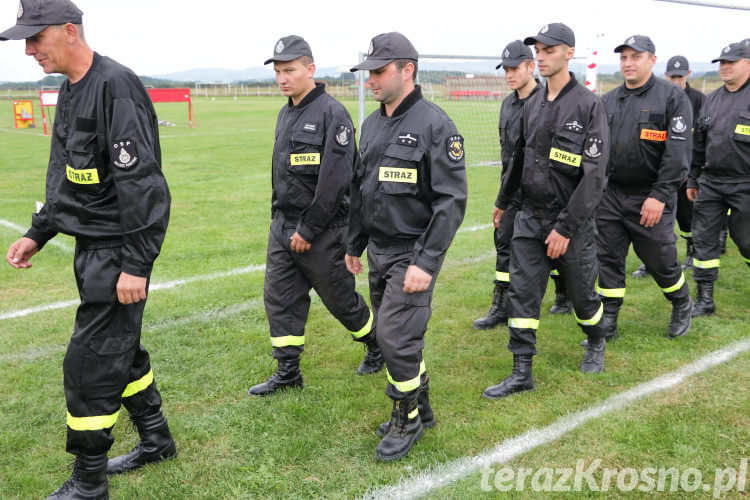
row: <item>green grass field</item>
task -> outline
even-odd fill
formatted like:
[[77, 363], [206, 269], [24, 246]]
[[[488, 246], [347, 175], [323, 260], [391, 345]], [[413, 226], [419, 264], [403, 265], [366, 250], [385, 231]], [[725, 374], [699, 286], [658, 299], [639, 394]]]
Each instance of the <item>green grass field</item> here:
[[[480, 391], [508, 375], [513, 361], [507, 349], [507, 327], [480, 333], [471, 330], [472, 321], [486, 312], [491, 298], [494, 262], [490, 215], [500, 176], [498, 166], [468, 167], [469, 202], [463, 228], [488, 227], [458, 232], [436, 286], [425, 352], [438, 426], [427, 431], [407, 457], [392, 464], [375, 462], [376, 426], [390, 416], [390, 403], [384, 394], [385, 374], [359, 378], [354, 372], [364, 353], [318, 301], [313, 302], [307, 328], [307, 345], [302, 360], [306, 388], [263, 399], [246, 397], [247, 387], [264, 380], [275, 370], [262, 300], [263, 272], [245, 269], [264, 263], [270, 212], [270, 159], [276, 115], [283, 99], [196, 99], [197, 129], [188, 129], [186, 105], [160, 104], [159, 116], [178, 125], [161, 129], [164, 168], [173, 197], [171, 224], [152, 277], [152, 284], [201, 276], [180, 286], [150, 291], [142, 340], [151, 353], [153, 368], [180, 454], [176, 460], [109, 480], [112, 498], [263, 498], [356, 497], [425, 469], [486, 450], [505, 439], [550, 425], [563, 415], [586, 408], [737, 341], [750, 338], [750, 274], [732, 241], [724, 257], [716, 290], [717, 314], [695, 320], [688, 336], [674, 341], [665, 337], [671, 308], [652, 279], [630, 280], [620, 323], [621, 338], [608, 345], [605, 373], [587, 377], [579, 372], [582, 336], [573, 318], [547, 315], [553, 296], [551, 286], [543, 304], [535, 368], [536, 390], [499, 401], [483, 400]], [[750, 356], [746, 351], [732, 360], [573, 431], [506, 464], [512, 468], [576, 467], [576, 460], [602, 460], [601, 468], [694, 467], [710, 478], [716, 468], [738, 467], [750, 444]], [[65, 450], [65, 406], [62, 384], [62, 362], [76, 307], [67, 306], [0, 321], [0, 498], [40, 498], [55, 490], [69, 475]], [[39, 129], [15, 131], [8, 102], [0, 106], [0, 220], [27, 227], [36, 200], [43, 200], [49, 140]], [[58, 235], [61, 246], [49, 245], [33, 259], [34, 268], [21, 271], [0, 265], [0, 314], [78, 298], [72, 273], [72, 238]], [[471, 498], [506, 495], [492, 488], [482, 489], [482, 474], [474, 474], [428, 496], [432, 498]], [[128, 451], [137, 437], [126, 433], [124, 414], [114, 429], [116, 441], [110, 456]], [[596, 497], [599, 492], [535, 493], [527, 489], [509, 493], [514, 498]], [[455, 120], [466, 140], [467, 160], [472, 163], [475, 118]], [[0, 224], [2, 253], [21, 233]], [[679, 491], [663, 493], [669, 498], [709, 495]], [[647, 496], [613, 490], [606, 497]], [[366, 280], [358, 278], [358, 289], [367, 297]], [[730, 491], [724, 497], [747, 497], [746, 492]], [[450, 103], [448, 113], [459, 111], [461, 103]], [[357, 103], [346, 102], [354, 117]], [[631, 257], [628, 272], [639, 264]]]

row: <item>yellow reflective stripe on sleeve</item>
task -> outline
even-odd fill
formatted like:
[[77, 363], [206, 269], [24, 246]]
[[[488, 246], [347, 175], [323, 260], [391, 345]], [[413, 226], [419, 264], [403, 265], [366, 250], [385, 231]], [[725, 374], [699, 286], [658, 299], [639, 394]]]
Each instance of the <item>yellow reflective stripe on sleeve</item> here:
[[664, 293], [670, 293], [674, 292], [678, 290], [684, 285], [685, 281], [684, 272], [676, 284], [670, 287], [662, 289]]
[[720, 267], [720, 259], [715, 259], [704, 261], [699, 260], [694, 258], [693, 263], [694, 267], [702, 269], [711, 269]]
[[82, 169], [78, 170], [66, 165], [66, 176], [69, 181], [78, 184], [83, 184], [87, 185], [92, 184], [96, 184], [100, 183], [97, 169]]
[[153, 374], [152, 370], [148, 370], [150, 371], [145, 375], [139, 379], [128, 384], [125, 389], [122, 395], [123, 399], [129, 397], [147, 388], [153, 381]]
[[67, 416], [67, 426], [76, 431], [92, 431], [105, 429], [113, 427], [118, 419], [119, 410], [111, 415], [109, 415], [86, 417], [73, 417], [68, 411]]
[[273, 347], [300, 346], [305, 344], [305, 336], [304, 335], [300, 336], [291, 336], [275, 337], [271, 337], [271, 340]]
[[508, 272], [504, 272], [496, 271], [496, 275], [495, 279], [498, 281], [503, 282], [509, 282], [510, 276]]
[[578, 317], [574, 312], [574, 316], [577, 322], [581, 325], [597, 325], [600, 320], [602, 316], [604, 311], [602, 303], [600, 306], [596, 314], [591, 318], [587, 320], [583, 320]]
[[369, 311], [369, 319], [367, 323], [366, 323], [364, 327], [357, 331], [351, 331], [351, 334], [356, 338], [360, 338], [366, 335], [371, 331], [374, 318], [372, 311]]
[[302, 154], [290, 154], [290, 161], [291, 165], [320, 165], [320, 153], [306, 153]]
[[549, 276], [559, 276], [559, 271], [555, 270], [557, 269], [552, 269], [549, 274], [551, 275]]
[[549, 159], [562, 163], [576, 167], [580, 167], [582, 160], [582, 156], [577, 154], [570, 153], [556, 148], [551, 148], [550, 150]]
[[509, 318], [508, 323], [510, 327], [522, 329], [538, 329], [539, 323], [539, 319], [529, 318]]
[[382, 182], [391, 182], [410, 183], [415, 184], [417, 181], [417, 169], [403, 168], [380, 166], [378, 180]]
[[750, 125], [738, 124], [736, 125], [735, 132], [736, 134], [745, 135], [750, 135]]
[[408, 414], [408, 419], [412, 419], [416, 417], [418, 414], [418, 408], [415, 408], [413, 411]]
[[597, 286], [597, 292], [602, 296], [610, 298], [623, 298], [625, 295], [626, 288], [608, 289], [604, 289]]

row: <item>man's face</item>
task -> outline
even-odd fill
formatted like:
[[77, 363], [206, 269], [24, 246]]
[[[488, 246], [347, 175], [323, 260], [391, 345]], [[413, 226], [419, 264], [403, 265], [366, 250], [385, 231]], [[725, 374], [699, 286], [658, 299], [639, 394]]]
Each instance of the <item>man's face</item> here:
[[406, 84], [405, 79], [404, 71], [406, 67], [399, 70], [396, 61], [392, 62], [380, 68], [369, 71], [369, 77], [366, 83], [372, 91], [376, 101], [386, 104], [392, 103], [402, 95]]
[[308, 90], [312, 84], [315, 68], [313, 62], [305, 66], [300, 59], [287, 62], [274, 62], [275, 77], [281, 91], [286, 97], [290, 97], [294, 100]]
[[638, 52], [628, 46], [620, 52], [620, 62], [621, 72], [626, 82], [631, 85], [636, 87], [645, 83], [651, 75], [653, 67], [656, 61], [656, 56], [647, 52]]
[[744, 58], [734, 62], [724, 61], [720, 61], [719, 76], [724, 83], [731, 85], [736, 85], [744, 83], [750, 73], [750, 59]]
[[525, 86], [533, 77], [534, 66], [533, 61], [527, 60], [514, 67], [504, 66], [503, 67], [505, 74], [505, 79], [512, 90], [517, 90]]
[[688, 80], [688, 75], [674, 75], [666, 77], [673, 83], [679, 86], [684, 89], [686, 88], [687, 78]]
[[64, 73], [68, 65], [68, 42], [64, 26], [59, 26], [53, 25], [46, 28], [36, 35], [26, 39], [26, 55], [33, 56], [46, 74], [57, 73]]
[[540, 74], [545, 77], [551, 77], [565, 69], [567, 60], [573, 57], [574, 48], [561, 44], [553, 46], [548, 46], [536, 41], [535, 45], [536, 59]]

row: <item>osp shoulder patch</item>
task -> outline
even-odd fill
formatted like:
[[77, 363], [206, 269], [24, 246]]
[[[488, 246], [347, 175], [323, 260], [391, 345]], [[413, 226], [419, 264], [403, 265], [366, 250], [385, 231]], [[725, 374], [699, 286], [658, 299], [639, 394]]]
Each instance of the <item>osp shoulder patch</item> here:
[[131, 139], [121, 139], [113, 143], [111, 147], [110, 156], [114, 165], [119, 168], [124, 169], [128, 169], [138, 165], [139, 159], [136, 142]]
[[408, 132], [402, 132], [398, 135], [397, 144], [414, 147], [418, 146], [419, 135], [414, 133]]
[[586, 155], [592, 158], [599, 158], [602, 154], [602, 146], [603, 140], [595, 137], [590, 137], [587, 142], [587, 146], [584, 151]]
[[450, 160], [456, 162], [461, 161], [464, 157], [464, 149], [463, 145], [464, 141], [463, 137], [460, 135], [454, 135], [449, 137], [446, 144], [447, 154]]
[[351, 138], [351, 130], [348, 126], [344, 124], [339, 124], [336, 130], [335, 140], [337, 144], [341, 146], [346, 146], [350, 144]]
[[687, 131], [687, 125], [683, 116], [679, 115], [681, 116], [676, 116], [671, 119], [671, 130], [675, 133], [681, 134]]

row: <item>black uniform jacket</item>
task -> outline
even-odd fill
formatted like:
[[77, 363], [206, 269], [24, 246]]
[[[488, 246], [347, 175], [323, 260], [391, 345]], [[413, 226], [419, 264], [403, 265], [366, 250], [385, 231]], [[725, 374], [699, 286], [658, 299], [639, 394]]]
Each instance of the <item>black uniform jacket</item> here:
[[370, 240], [378, 246], [384, 247], [414, 242], [412, 263], [431, 274], [436, 271], [455, 234], [463, 219], [466, 205], [467, 187], [463, 141], [451, 119], [438, 107], [422, 97], [421, 90], [418, 85], [401, 103], [389, 118], [386, 114], [384, 105], [367, 117], [363, 124], [353, 183], [349, 235], [348, 255], [360, 256]]
[[570, 72], [571, 79], [553, 101], [548, 101], [546, 85], [524, 104], [521, 133], [514, 153], [511, 170], [503, 184], [496, 205], [503, 210], [507, 209], [511, 196], [521, 187], [523, 210], [541, 218], [555, 220], [553, 228], [561, 235], [569, 239], [585, 221], [591, 218], [603, 192], [609, 144], [609, 131], [603, 103], [597, 96], [576, 81], [575, 76]]
[[162, 246], [169, 218], [170, 194], [161, 169], [161, 154], [158, 132], [158, 121], [150, 98], [142, 83], [132, 71], [109, 58], [94, 53], [92, 66], [83, 78], [73, 85], [67, 79], [60, 88], [53, 131], [46, 185], [46, 203], [39, 213], [33, 216], [32, 225], [26, 236], [34, 239], [40, 248], [59, 231], [82, 239], [122, 239], [122, 271], [135, 276], [147, 276]]
[[287, 221], [297, 224], [297, 231], [304, 240], [311, 242], [337, 215], [345, 225], [349, 206], [348, 190], [351, 180], [356, 147], [353, 127], [350, 116], [342, 104], [325, 92], [325, 83], [316, 83], [315, 88], [308, 93], [296, 107], [291, 100], [279, 112], [276, 129], [272, 165], [273, 193], [271, 210], [281, 212]]
[[750, 79], [748, 79], [741, 88], [734, 92], [728, 91], [724, 85], [709, 94], [703, 104], [694, 132], [694, 144], [692, 164], [687, 187], [698, 188], [696, 179], [700, 176], [721, 182], [750, 182]]
[[706, 97], [706, 95], [691, 86], [686, 82], [685, 92], [687, 95], [690, 102], [693, 113], [693, 126], [697, 125], [699, 114], [702, 104]]
[[673, 83], [657, 78], [652, 74], [647, 83], [637, 89], [629, 89], [623, 84], [603, 96], [610, 127], [611, 141], [608, 170], [608, 182], [625, 193], [644, 194], [666, 203], [686, 179], [689, 168], [692, 140], [691, 134], [693, 122], [691, 104], [685, 91]]

